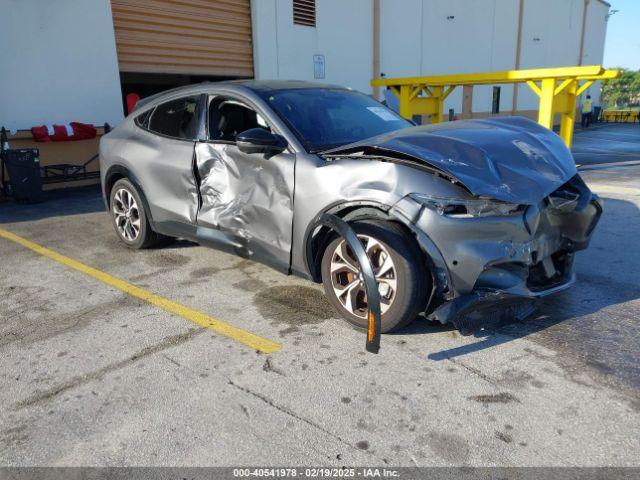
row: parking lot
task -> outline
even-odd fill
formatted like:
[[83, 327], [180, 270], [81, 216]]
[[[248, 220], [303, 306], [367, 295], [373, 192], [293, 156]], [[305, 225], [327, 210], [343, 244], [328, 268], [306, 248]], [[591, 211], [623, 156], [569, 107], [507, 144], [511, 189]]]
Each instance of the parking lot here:
[[[5, 465], [188, 465], [379, 465], [412, 466], [478, 465], [523, 466], [623, 466], [640, 464], [640, 250], [640, 128], [636, 125], [600, 125], [576, 134], [575, 157], [588, 184], [605, 199], [606, 210], [589, 249], [577, 255], [577, 282], [573, 288], [544, 300], [536, 317], [462, 336], [451, 327], [415, 322], [400, 333], [383, 336], [380, 355], [364, 352], [365, 335], [339, 319], [325, 299], [320, 286], [280, 274], [261, 265], [184, 241], [156, 250], [130, 251], [119, 243], [96, 187], [50, 193], [48, 202], [36, 205], [0, 204], [0, 250], [0, 462]], [[259, 345], [275, 345], [271, 354], [261, 350], [241, 332], [251, 332]], [[19, 239], [33, 242], [49, 250], [35, 251]], [[124, 281], [113, 289], [113, 278]]]

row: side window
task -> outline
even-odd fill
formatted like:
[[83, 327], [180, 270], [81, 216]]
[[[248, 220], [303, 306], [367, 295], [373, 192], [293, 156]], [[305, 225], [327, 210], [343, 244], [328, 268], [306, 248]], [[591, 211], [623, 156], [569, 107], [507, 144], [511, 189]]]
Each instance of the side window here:
[[197, 105], [199, 96], [192, 96], [178, 99], [158, 105], [153, 112], [150, 118], [148, 128], [154, 132], [171, 137], [183, 139], [193, 140], [197, 139], [198, 125]]
[[235, 142], [237, 134], [253, 128], [263, 128], [270, 131], [270, 128], [266, 120], [253, 109], [239, 101], [229, 98], [223, 98], [217, 97], [210, 101], [209, 112], [209, 139], [213, 141], [217, 140]]
[[135, 123], [139, 126], [143, 128], [147, 128], [148, 126], [148, 121], [150, 116], [153, 111], [153, 109], [149, 109], [135, 118]]

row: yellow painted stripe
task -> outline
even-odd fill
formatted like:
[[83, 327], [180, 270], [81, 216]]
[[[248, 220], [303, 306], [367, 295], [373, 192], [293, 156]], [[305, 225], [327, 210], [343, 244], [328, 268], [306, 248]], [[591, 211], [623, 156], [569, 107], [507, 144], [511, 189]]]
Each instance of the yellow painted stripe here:
[[592, 183], [588, 183], [589, 188], [593, 191], [597, 193], [623, 194], [636, 195], [640, 195], [640, 189], [638, 188], [619, 186], [602, 184]]
[[103, 283], [121, 291], [131, 296], [145, 301], [166, 311], [184, 318], [202, 327], [209, 329], [263, 353], [272, 353], [281, 349], [281, 345], [216, 319], [208, 315], [167, 299], [106, 273], [44, 247], [4, 229], [0, 228], [0, 236], [59, 263], [83, 273]]

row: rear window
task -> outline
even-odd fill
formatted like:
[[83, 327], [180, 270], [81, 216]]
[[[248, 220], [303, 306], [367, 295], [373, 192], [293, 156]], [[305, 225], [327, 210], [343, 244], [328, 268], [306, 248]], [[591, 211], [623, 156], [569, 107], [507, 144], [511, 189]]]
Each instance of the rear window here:
[[198, 121], [197, 108], [199, 96], [191, 96], [174, 100], [158, 105], [153, 112], [149, 120], [148, 127], [153, 132], [167, 136], [180, 139], [193, 140], [197, 139], [198, 127]]

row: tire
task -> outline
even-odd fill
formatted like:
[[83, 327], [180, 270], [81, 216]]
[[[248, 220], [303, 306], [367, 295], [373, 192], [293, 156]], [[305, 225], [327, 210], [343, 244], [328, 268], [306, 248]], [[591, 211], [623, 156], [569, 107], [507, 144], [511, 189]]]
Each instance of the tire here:
[[132, 182], [124, 178], [117, 181], [113, 186], [111, 190], [109, 206], [113, 226], [120, 240], [128, 247], [132, 249], [144, 249], [166, 243], [169, 238], [153, 231], [150, 225], [144, 203], [139, 192]]
[[[409, 324], [426, 307], [427, 295], [431, 288], [431, 278], [428, 274], [423, 256], [414, 239], [398, 224], [386, 221], [364, 220], [350, 224], [367, 249], [376, 274], [382, 273], [378, 283], [381, 293], [382, 319], [382, 333], [392, 332]], [[324, 252], [321, 265], [322, 279], [326, 296], [339, 314], [356, 327], [363, 329], [367, 328], [366, 305], [364, 298], [364, 287], [355, 287], [343, 294], [345, 285], [350, 286], [357, 282], [357, 273], [353, 273], [353, 266], [360, 267], [349, 249], [344, 250], [344, 241], [339, 237], [335, 237], [328, 245]], [[391, 258], [393, 274], [388, 268], [387, 256]], [[352, 258], [345, 260], [344, 256]]]

